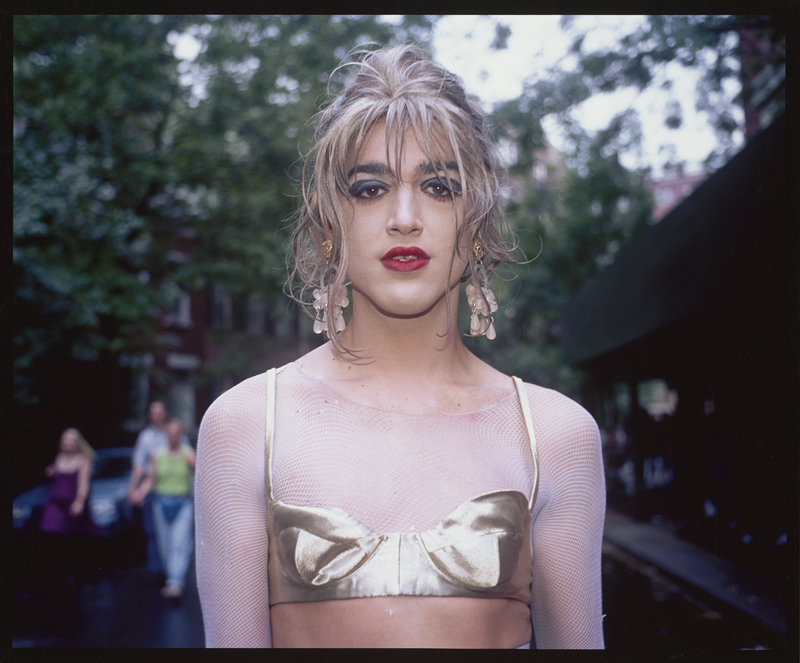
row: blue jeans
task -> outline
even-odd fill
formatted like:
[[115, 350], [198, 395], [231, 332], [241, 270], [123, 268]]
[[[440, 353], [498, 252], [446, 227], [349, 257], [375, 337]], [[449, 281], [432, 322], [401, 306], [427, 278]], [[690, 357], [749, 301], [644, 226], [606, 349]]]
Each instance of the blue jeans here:
[[176, 500], [173, 496], [155, 496], [153, 513], [158, 545], [162, 562], [166, 572], [166, 587], [174, 586], [183, 589], [185, 582], [185, 577], [193, 549], [193, 501], [191, 496], [181, 496], [181, 502], [176, 514], [170, 522], [162, 507], [162, 503]]
[[154, 511], [156, 496], [152, 491], [146, 495], [142, 508], [142, 523], [146, 541], [146, 564], [149, 572], [155, 574], [163, 572], [163, 567], [161, 561], [157, 540], [154, 518]]

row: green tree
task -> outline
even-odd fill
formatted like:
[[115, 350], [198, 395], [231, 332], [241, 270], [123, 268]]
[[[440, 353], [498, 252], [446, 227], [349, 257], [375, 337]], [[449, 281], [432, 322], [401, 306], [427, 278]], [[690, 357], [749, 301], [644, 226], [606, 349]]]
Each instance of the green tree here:
[[[573, 17], [563, 17], [562, 28], [574, 36], [570, 54], [544, 78], [527, 81], [520, 97], [498, 105], [491, 114], [498, 142], [513, 146], [516, 158], [509, 171], [519, 193], [508, 205], [509, 218], [520, 236], [520, 247], [529, 258], [542, 252], [536, 261], [504, 276], [510, 280], [501, 286], [508, 304], [498, 317], [498, 341], [474, 346], [476, 351], [506, 370], [513, 370], [546, 385], [573, 392], [581, 382], [580, 374], [564, 366], [558, 350], [558, 320], [561, 310], [586, 280], [609, 264], [650, 221], [653, 200], [646, 185], [648, 170], [629, 170], [620, 163], [620, 156], [641, 149], [642, 128], [634, 110], [621, 110], [604, 129], [589, 135], [574, 118], [577, 107], [593, 95], [629, 88], [640, 90], [661, 81], [664, 65], [672, 62], [701, 73], [694, 104], [706, 113], [718, 140], [717, 147], [706, 157], [709, 170], [723, 165], [737, 148], [733, 133], [739, 128], [732, 110], [741, 97], [732, 96], [725, 84], [739, 77], [737, 42], [731, 31], [739, 26], [757, 26], [773, 44], [786, 38], [780, 18], [693, 16], [647, 16], [635, 30], [602, 49], [591, 51], [585, 48], [586, 35], [577, 31]], [[542, 120], [555, 117], [567, 136], [562, 173], [551, 172], [544, 185], [532, 176], [547, 151]], [[673, 98], [664, 108], [665, 132], [681, 126], [684, 100]], [[505, 27], [495, 41], [499, 49], [509, 34]], [[666, 162], [666, 168], [680, 168], [682, 164]]]
[[[532, 126], [527, 131], [535, 133], [542, 119], [548, 116], [559, 118], [569, 128], [574, 125], [574, 111], [583, 102], [595, 95], [626, 89], [642, 90], [657, 83], [669, 92], [673, 89], [673, 82], [665, 73], [666, 64], [675, 64], [698, 73], [699, 78], [694, 99], [681, 99], [675, 93], [663, 109], [663, 125], [668, 131], [682, 126], [685, 104], [693, 102], [696, 108], [704, 113], [717, 137], [718, 145], [706, 158], [706, 166], [712, 170], [722, 165], [739, 149], [733, 135], [741, 127], [734, 114], [735, 106], [743, 101], [748, 92], [730, 92], [740, 88], [741, 60], [737, 31], [744, 29], [757, 31], [759, 37], [775, 45], [774, 65], [785, 64], [785, 15], [765, 16], [661, 16], [645, 16], [634, 30], [595, 50], [586, 49], [587, 32], [581, 32], [574, 16], [563, 16], [561, 27], [573, 40], [567, 57], [549, 71], [547, 76], [526, 82], [522, 95], [511, 104], [526, 115]], [[636, 149], [638, 143], [632, 142], [627, 148]]]
[[516, 180], [521, 186], [521, 194], [508, 202], [506, 211], [518, 238], [520, 251], [532, 262], [509, 269], [501, 269], [498, 293], [506, 303], [497, 316], [497, 339], [490, 344], [477, 344], [474, 350], [505, 371], [521, 375], [534, 382], [573, 393], [581, 384], [581, 374], [564, 365], [558, 346], [559, 316], [563, 308], [586, 280], [613, 261], [618, 252], [630, 243], [649, 222], [653, 203], [644, 172], [630, 171], [620, 163], [617, 148], [624, 139], [632, 118], [623, 114], [606, 130], [591, 136], [584, 133], [576, 150], [579, 164], [568, 168], [566, 154], [563, 163], [537, 164], [541, 178], [531, 177]]
[[[143, 353], [159, 354], [171, 348], [172, 338], [160, 328], [160, 317], [176, 287], [192, 293], [217, 283], [236, 297], [258, 296], [276, 316], [287, 315], [281, 294], [286, 273], [283, 260], [286, 221], [297, 206], [295, 180], [303, 127], [324, 97], [328, 72], [349, 49], [369, 41], [387, 43], [408, 38], [427, 43], [433, 18], [404, 16], [397, 25], [386, 25], [373, 16], [16, 16], [13, 21], [14, 211], [13, 236], [13, 281], [14, 399], [11, 409], [15, 432], [31, 452], [16, 458], [21, 470], [14, 480], [20, 489], [34, 475], [38, 481], [64, 425], [78, 425], [100, 446], [119, 440], [119, 421], [129, 413], [121, 364]], [[233, 334], [222, 362], [234, 377], [246, 377], [252, 361], [265, 347]], [[195, 62], [180, 61], [173, 52], [183, 34], [195, 34], [204, 48]], [[175, 261], [174, 248], [192, 251], [190, 262]]]
[[[223, 16], [207, 18], [187, 30], [201, 43], [200, 53], [194, 61], [181, 64], [192, 80], [203, 82], [199, 95], [188, 98], [193, 109], [176, 129], [173, 138], [184, 199], [192, 198], [189, 221], [200, 237], [193, 261], [186, 266], [183, 278], [192, 280], [196, 288], [215, 281], [233, 294], [256, 293], [272, 305], [279, 301], [286, 276], [284, 257], [285, 225], [297, 207], [301, 156], [310, 146], [311, 132], [308, 123], [325, 97], [329, 74], [352, 48], [369, 42], [386, 44], [409, 38], [428, 42], [433, 21], [425, 17], [406, 17], [396, 26], [384, 24], [374, 16], [324, 16]], [[342, 80], [341, 74], [333, 79], [333, 91]]]
[[[328, 73], [351, 48], [367, 42], [388, 43], [407, 38], [428, 41], [433, 19], [406, 16], [395, 26], [367, 16], [17, 16], [13, 26], [14, 106], [14, 288], [15, 398], [35, 402], [40, 373], [54, 354], [88, 360], [156, 350], [170, 341], [158, 332], [159, 310], [169, 304], [170, 286], [196, 292], [216, 282], [234, 296], [258, 295], [275, 311], [286, 275], [284, 264], [285, 223], [295, 209], [301, 132], [325, 93]], [[182, 33], [196, 36], [203, 48], [195, 62], [179, 61], [172, 49]], [[170, 251], [178, 234], [194, 246], [189, 263], [170, 260]]]
[[19, 16], [14, 19], [13, 42], [14, 128], [14, 196], [13, 247], [15, 310], [13, 328], [15, 351], [15, 397], [36, 401], [35, 367], [53, 353], [70, 355], [78, 359], [95, 359], [103, 352], [139, 351], [155, 343], [156, 320], [153, 309], [162, 301], [148, 281], [165, 273], [166, 236], [174, 229], [174, 219], [152, 211], [147, 203], [173, 178], [169, 152], [164, 143], [164, 130], [179, 103], [180, 88], [174, 59], [165, 36], [185, 23], [184, 17], [60, 16]]
[[[255, 297], [266, 305], [268, 326], [289, 318], [306, 317], [284, 295], [289, 222], [299, 205], [299, 185], [302, 156], [310, 147], [313, 134], [311, 119], [328, 97], [329, 74], [351, 50], [361, 45], [386, 44], [412, 39], [424, 45], [429, 42], [434, 18], [421, 16], [405, 16], [395, 25], [386, 24], [374, 16], [224, 16], [205, 18], [187, 30], [201, 45], [197, 59], [180, 65], [191, 80], [203, 83], [186, 100], [193, 109], [176, 128], [173, 139], [182, 190], [176, 194], [192, 201], [188, 222], [198, 235], [192, 261], [183, 265], [176, 279], [196, 290], [213, 283], [225, 290], [236, 302]], [[209, 370], [208, 377], [225, 374], [239, 380], [252, 374], [252, 364], [272, 341], [251, 339], [235, 329], [215, 332], [220, 343], [236, 349]], [[337, 92], [349, 72], [345, 68], [330, 80], [330, 93]], [[304, 329], [304, 319], [293, 321], [294, 329]]]

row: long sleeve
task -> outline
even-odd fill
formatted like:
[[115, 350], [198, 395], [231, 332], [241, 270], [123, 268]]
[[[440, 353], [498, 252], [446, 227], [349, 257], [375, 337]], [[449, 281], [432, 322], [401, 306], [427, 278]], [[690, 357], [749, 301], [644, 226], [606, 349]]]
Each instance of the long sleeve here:
[[265, 404], [262, 379], [258, 377], [246, 381], [224, 394], [214, 402], [204, 416], [199, 433], [195, 485], [197, 577], [204, 621], [207, 647], [271, 647], [267, 567], [268, 545], [266, 523], [267, 509], [264, 480], [264, 454]]
[[603, 648], [601, 572], [601, 553], [605, 508], [605, 488], [599, 432], [596, 423], [584, 409], [564, 397], [549, 404], [548, 423], [543, 427], [540, 454], [542, 474], [539, 497], [539, 508], [532, 526], [533, 581], [532, 618], [537, 649]]

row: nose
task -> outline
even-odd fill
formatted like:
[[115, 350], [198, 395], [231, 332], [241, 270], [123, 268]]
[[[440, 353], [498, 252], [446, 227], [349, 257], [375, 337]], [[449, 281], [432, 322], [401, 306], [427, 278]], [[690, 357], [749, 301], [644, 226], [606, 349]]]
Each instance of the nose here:
[[399, 184], [396, 186], [393, 204], [390, 211], [390, 216], [387, 222], [387, 232], [391, 233], [395, 232], [404, 235], [421, 232], [423, 227], [420, 217], [419, 202], [415, 193], [411, 186], [404, 184]]

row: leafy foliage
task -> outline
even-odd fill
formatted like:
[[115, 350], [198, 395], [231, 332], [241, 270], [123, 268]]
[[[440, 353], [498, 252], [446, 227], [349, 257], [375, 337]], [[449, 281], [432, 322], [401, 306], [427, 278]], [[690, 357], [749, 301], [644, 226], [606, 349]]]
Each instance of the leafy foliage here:
[[[492, 344], [478, 346], [474, 349], [503, 370], [525, 374], [528, 379], [569, 392], [581, 386], [581, 374], [564, 366], [558, 349], [559, 313], [586, 280], [613, 262], [615, 258], [651, 220], [653, 198], [647, 187], [647, 170], [632, 171], [621, 165], [620, 154], [641, 150], [642, 128], [634, 109], [619, 111], [606, 128], [589, 135], [575, 119], [575, 110], [592, 96], [627, 88], [641, 90], [657, 81], [664, 64], [677, 62], [684, 67], [702, 68], [705, 72], [698, 90], [697, 105], [707, 110], [718, 133], [719, 149], [709, 156], [709, 164], [724, 161], [733, 149], [732, 132], [737, 128], [728, 106], [720, 103], [722, 82], [738, 74], [734, 40], [728, 39], [724, 31], [710, 29], [720, 21], [712, 17], [650, 16], [632, 32], [599, 50], [586, 49], [586, 34], [575, 31], [573, 17], [562, 18], [562, 28], [574, 34], [569, 55], [545, 77], [527, 81], [520, 97], [497, 105], [492, 115], [498, 141], [513, 145], [512, 186], [516, 191], [506, 210], [520, 238], [520, 248], [529, 257], [540, 255], [533, 263], [522, 265], [503, 286], [509, 302], [497, 321], [498, 339]], [[542, 122], [547, 116], [557, 118], [567, 138], [567, 151], [556, 159], [546, 140]], [[665, 127], [680, 127], [683, 110], [676, 98], [665, 107]]]
[[[616, 147], [632, 118], [622, 115], [608, 129], [593, 136], [582, 134], [576, 156], [579, 165], [568, 169], [565, 160], [536, 166], [541, 178], [529, 177], [523, 180], [521, 195], [507, 204], [507, 214], [518, 234], [520, 251], [532, 261], [508, 272], [501, 286], [506, 306], [501, 309], [497, 323], [498, 338], [490, 344], [478, 346], [474, 349], [502, 370], [521, 375], [534, 382], [572, 393], [581, 385], [581, 375], [563, 364], [558, 347], [559, 317], [562, 309], [585, 281], [613, 261], [618, 252], [632, 241], [650, 219], [653, 204], [652, 195], [647, 187], [645, 173], [630, 171], [621, 165]], [[540, 149], [532, 157], [542, 159], [545, 151]]]
[[172, 169], [162, 136], [179, 92], [173, 57], [166, 43], [167, 32], [180, 28], [183, 18], [175, 17], [156, 22], [144, 17], [16, 16], [14, 23], [14, 287], [15, 395], [24, 400], [36, 400], [36, 387], [27, 370], [50, 353], [68, 353], [77, 358], [97, 358], [100, 352], [138, 351], [154, 343], [155, 327], [154, 309], [161, 301], [147, 281], [164, 270], [165, 238], [175, 227], [172, 219], [149, 212], [146, 201], [164, 187]]
[[[170, 339], [158, 333], [159, 311], [170, 304], [167, 294], [177, 286], [192, 292], [216, 283], [234, 296], [256, 293], [269, 305], [277, 302], [285, 276], [282, 225], [297, 206], [291, 179], [297, 179], [303, 127], [325, 94], [327, 74], [352, 47], [367, 42], [387, 43], [410, 38], [427, 43], [433, 19], [408, 15], [396, 26], [385, 25], [373, 16], [283, 16], [17, 16], [14, 21], [14, 289], [15, 398], [33, 403], [49, 357], [67, 355], [79, 360], [156, 350]], [[172, 50], [180, 34], [193, 34], [203, 48], [194, 63], [177, 59]], [[170, 259], [176, 236], [193, 245], [191, 262]]]
[[[193, 79], [206, 82], [202, 98], [189, 98], [193, 110], [185, 116], [174, 137], [178, 169], [188, 197], [196, 201], [187, 218], [202, 238], [182, 277], [198, 288], [215, 281], [233, 294], [255, 292], [271, 305], [278, 301], [286, 276], [283, 257], [285, 235], [281, 226], [297, 208], [300, 157], [310, 146], [311, 132], [307, 124], [325, 97], [328, 74], [353, 47], [369, 42], [391, 43], [413, 35], [425, 42], [432, 23], [424, 17], [408, 17], [397, 27], [385, 25], [372, 16], [219, 16], [200, 23], [190, 30], [202, 45], [196, 61], [181, 64]], [[332, 85], [341, 84], [341, 76], [335, 76]]]
[[[774, 45], [785, 44], [785, 27], [780, 17], [648, 16], [631, 32], [596, 50], [586, 48], [588, 34], [577, 29], [574, 17], [562, 17], [561, 27], [574, 35], [569, 55], [544, 78], [527, 81], [520, 97], [497, 105], [492, 115], [498, 140], [514, 147], [515, 161], [511, 164], [512, 188], [518, 191], [506, 208], [527, 256], [539, 258], [507, 276], [505, 316], [502, 307], [497, 324], [498, 339], [491, 344], [476, 345], [475, 350], [506, 372], [514, 371], [540, 383], [573, 392], [581, 385], [581, 374], [564, 366], [558, 350], [559, 314], [584, 281], [608, 265], [652, 219], [653, 199], [646, 185], [648, 170], [632, 171], [620, 164], [620, 155], [641, 150], [642, 128], [634, 110], [622, 110], [601, 130], [589, 135], [575, 119], [576, 111], [590, 97], [627, 88], [641, 90], [658, 83], [669, 89], [672, 81], [663, 72], [668, 63], [701, 72], [694, 102], [697, 109], [705, 111], [717, 138], [717, 146], [705, 160], [708, 169], [723, 165], [737, 148], [734, 132], [741, 129], [732, 111], [735, 102], [728, 83], [738, 83], [740, 59], [733, 30], [759, 30], [758, 37]], [[568, 146], [561, 161], [555, 160], [545, 138], [542, 120], [555, 117], [565, 131]], [[684, 100], [673, 97], [664, 107], [664, 124], [667, 131], [682, 126]], [[785, 62], [785, 46], [773, 49], [776, 67]], [[680, 170], [682, 164], [667, 162], [665, 168]], [[496, 39], [495, 46], [500, 49], [508, 35], [503, 31], [503, 41]]]

